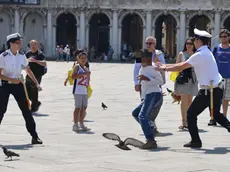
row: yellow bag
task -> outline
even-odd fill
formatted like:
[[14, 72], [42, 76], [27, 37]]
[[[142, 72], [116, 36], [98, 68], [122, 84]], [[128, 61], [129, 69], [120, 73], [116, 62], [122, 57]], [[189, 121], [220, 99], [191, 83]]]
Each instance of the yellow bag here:
[[179, 74], [179, 72], [177, 71], [175, 72], [171, 72], [170, 76], [170, 80], [174, 82], [175, 82], [177, 77]]
[[88, 93], [88, 100], [92, 95], [92, 91], [93, 93], [92, 87], [90, 85], [87, 87]]
[[68, 81], [70, 85], [73, 85], [73, 81], [72, 76], [73, 70], [69, 70], [68, 73]]

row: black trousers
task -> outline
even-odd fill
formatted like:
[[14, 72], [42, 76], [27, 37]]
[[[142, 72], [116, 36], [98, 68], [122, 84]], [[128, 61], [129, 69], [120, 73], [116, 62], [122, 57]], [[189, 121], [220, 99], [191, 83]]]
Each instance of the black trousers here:
[[25, 121], [27, 130], [33, 138], [37, 138], [38, 136], [36, 130], [36, 125], [31, 112], [30, 111], [28, 107], [26, 98], [23, 85], [21, 83], [19, 84], [5, 84], [2, 86], [0, 86], [0, 124], [1, 124], [3, 117], [7, 110], [7, 107], [10, 94], [12, 94], [17, 102], [18, 105], [21, 111]]
[[[26, 86], [29, 98], [31, 102], [31, 110], [33, 110], [37, 108], [39, 100], [38, 102], [38, 90], [34, 82], [27, 76], [26, 79]], [[37, 80], [40, 85], [41, 81], [42, 77], [36, 77]]]
[[[189, 132], [191, 136], [192, 142], [200, 142], [201, 140], [198, 133], [197, 122], [197, 116], [203, 112], [208, 106], [210, 110], [210, 92], [211, 91], [207, 90], [207, 95], [205, 95], [205, 90], [199, 90], [198, 95], [197, 95], [188, 109], [187, 114], [187, 119]], [[223, 95], [223, 89], [219, 88], [214, 88], [213, 91], [213, 100], [214, 116], [215, 120], [222, 126], [225, 127], [230, 133], [230, 123], [228, 119], [221, 113], [220, 112], [221, 103]]]

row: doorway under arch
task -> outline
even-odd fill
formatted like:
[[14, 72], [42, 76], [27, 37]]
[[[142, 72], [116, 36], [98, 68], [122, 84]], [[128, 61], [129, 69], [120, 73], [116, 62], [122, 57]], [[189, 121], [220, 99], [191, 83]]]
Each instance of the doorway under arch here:
[[103, 53], [107, 53], [109, 48], [110, 32], [110, 21], [106, 14], [102, 13], [97, 13], [92, 16], [89, 22], [89, 47], [90, 49], [94, 49], [97, 56], [99, 56]]
[[56, 43], [59, 45], [63, 45], [64, 47], [67, 43], [70, 47], [76, 47], [77, 31], [77, 27], [76, 29], [77, 22], [75, 16], [71, 13], [62, 13], [57, 19], [57, 24], [56, 39]]
[[171, 15], [170, 14], [168, 15], [162, 15], [157, 18], [155, 25], [156, 26], [155, 33], [155, 37], [157, 41], [156, 49], [162, 50], [165, 54], [166, 57], [164, 58], [173, 58], [176, 56], [177, 50], [176, 38], [177, 34], [177, 30], [176, 25], [177, 27], [177, 22], [175, 18]]
[[127, 47], [128, 51], [133, 51], [131, 52], [137, 51], [141, 49], [143, 45], [142, 46], [143, 38], [143, 25], [142, 18], [137, 14], [127, 14], [122, 21], [122, 29], [121, 42], [122, 46], [127, 46], [122, 49], [122, 50]]

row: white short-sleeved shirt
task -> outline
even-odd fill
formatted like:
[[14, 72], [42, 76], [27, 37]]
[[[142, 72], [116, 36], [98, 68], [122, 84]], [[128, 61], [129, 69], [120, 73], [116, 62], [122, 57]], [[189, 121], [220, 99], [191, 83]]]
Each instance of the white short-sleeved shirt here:
[[221, 75], [219, 74], [217, 65], [214, 57], [212, 53], [207, 46], [203, 46], [199, 48], [186, 62], [192, 65], [194, 68], [197, 78], [199, 85], [209, 86], [210, 85], [210, 81], [213, 80], [213, 85], [214, 87], [217, 86], [222, 79]]
[[19, 52], [15, 55], [12, 54], [11, 50], [8, 49], [0, 55], [0, 69], [4, 69], [2, 71], [2, 75], [3, 75], [10, 78], [19, 78], [21, 77], [21, 73], [23, 69], [27, 66], [28, 66], [28, 61], [25, 55]]

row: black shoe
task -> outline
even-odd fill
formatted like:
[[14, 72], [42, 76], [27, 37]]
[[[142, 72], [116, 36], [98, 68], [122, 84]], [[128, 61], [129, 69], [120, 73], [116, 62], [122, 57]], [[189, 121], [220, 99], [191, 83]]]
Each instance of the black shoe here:
[[147, 150], [152, 149], [156, 149], [157, 148], [157, 144], [156, 141], [152, 140], [148, 140], [141, 148], [142, 149], [149, 149]]
[[43, 142], [38, 138], [32, 138], [32, 144], [43, 144]]
[[208, 122], [208, 126], [216, 126], [217, 124], [215, 120], [214, 119], [210, 119], [209, 124]]
[[41, 105], [41, 102], [39, 101], [36, 107], [31, 109], [31, 112], [34, 113], [38, 111]]
[[192, 141], [184, 145], [184, 147], [197, 148], [201, 148], [202, 146], [202, 142], [201, 141], [193, 142]]

